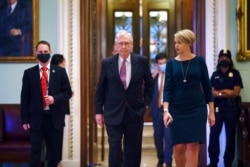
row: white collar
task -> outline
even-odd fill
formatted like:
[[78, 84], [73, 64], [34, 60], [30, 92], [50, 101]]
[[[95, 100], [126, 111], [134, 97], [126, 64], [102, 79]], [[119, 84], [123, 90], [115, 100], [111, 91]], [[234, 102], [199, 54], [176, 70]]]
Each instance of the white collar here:
[[[126, 62], [129, 63], [131, 62], [131, 54], [128, 54], [130, 55], [126, 58]], [[119, 58], [119, 62], [121, 62], [125, 59], [124, 58], [123, 59], [120, 55]]]
[[[48, 71], [50, 68], [50, 62], [49, 62], [46, 67], [47, 67]], [[41, 69], [43, 67], [39, 62], [39, 69]]]

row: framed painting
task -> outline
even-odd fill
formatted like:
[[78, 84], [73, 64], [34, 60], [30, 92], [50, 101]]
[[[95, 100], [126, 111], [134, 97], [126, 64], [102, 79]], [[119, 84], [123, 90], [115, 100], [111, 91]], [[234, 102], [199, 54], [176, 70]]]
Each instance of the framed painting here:
[[36, 58], [34, 53], [35, 45], [38, 41], [38, 0], [0, 0], [0, 63], [7, 62], [35, 62]]
[[236, 57], [237, 61], [249, 61], [250, 59], [250, 32], [248, 29], [250, 26], [250, 1], [246, 0], [238, 0], [236, 18], [237, 16], [237, 21], [238, 39], [238, 48], [237, 55]]

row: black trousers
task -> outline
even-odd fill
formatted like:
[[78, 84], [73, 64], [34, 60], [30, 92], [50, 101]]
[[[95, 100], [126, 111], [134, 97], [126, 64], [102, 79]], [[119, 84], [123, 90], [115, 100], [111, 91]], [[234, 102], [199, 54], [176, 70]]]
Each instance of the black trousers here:
[[58, 159], [58, 155], [59, 145], [57, 144], [58, 134], [59, 136], [62, 130], [58, 130], [53, 127], [51, 116], [49, 113], [47, 113], [43, 115], [43, 121], [42, 126], [40, 130], [30, 130], [31, 144], [31, 159], [29, 167], [39, 167], [41, 162], [41, 153], [43, 145], [43, 141], [45, 141], [46, 149], [46, 155], [47, 163], [47, 167], [57, 167]]
[[226, 141], [226, 148], [224, 154], [224, 161], [225, 167], [231, 167], [234, 159], [235, 151], [235, 142], [236, 124], [239, 117], [239, 111], [240, 110], [231, 108], [232, 109], [219, 109], [219, 111], [215, 113], [216, 122], [214, 126], [210, 128], [210, 134], [208, 150], [210, 161], [210, 163], [215, 165], [217, 164], [219, 160], [220, 148], [219, 138], [223, 124], [224, 123], [225, 125]]
[[[141, 159], [142, 134], [143, 128], [143, 115], [142, 117], [138, 117], [138, 121], [132, 121], [130, 117], [129, 116], [128, 112], [125, 112], [123, 120], [121, 124], [119, 125], [106, 125], [107, 132], [108, 136], [109, 150], [109, 167], [121, 167], [123, 163], [123, 167], [140, 167]], [[122, 148], [122, 144], [123, 146], [123, 151]]]

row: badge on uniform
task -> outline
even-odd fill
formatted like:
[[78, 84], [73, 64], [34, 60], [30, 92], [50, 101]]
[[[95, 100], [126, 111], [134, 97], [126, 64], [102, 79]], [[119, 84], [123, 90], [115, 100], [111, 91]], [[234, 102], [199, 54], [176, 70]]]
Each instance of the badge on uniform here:
[[231, 77], [233, 77], [233, 73], [231, 72], [229, 72], [228, 76]]

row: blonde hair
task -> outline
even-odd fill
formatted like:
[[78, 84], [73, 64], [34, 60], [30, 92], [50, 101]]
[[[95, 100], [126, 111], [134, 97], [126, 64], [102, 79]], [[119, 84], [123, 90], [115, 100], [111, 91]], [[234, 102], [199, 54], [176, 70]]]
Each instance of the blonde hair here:
[[190, 46], [195, 42], [196, 38], [196, 37], [193, 31], [192, 31], [188, 29], [183, 29], [185, 30], [181, 30], [176, 33], [175, 34], [174, 36], [181, 41], [186, 43], [190, 45]]

